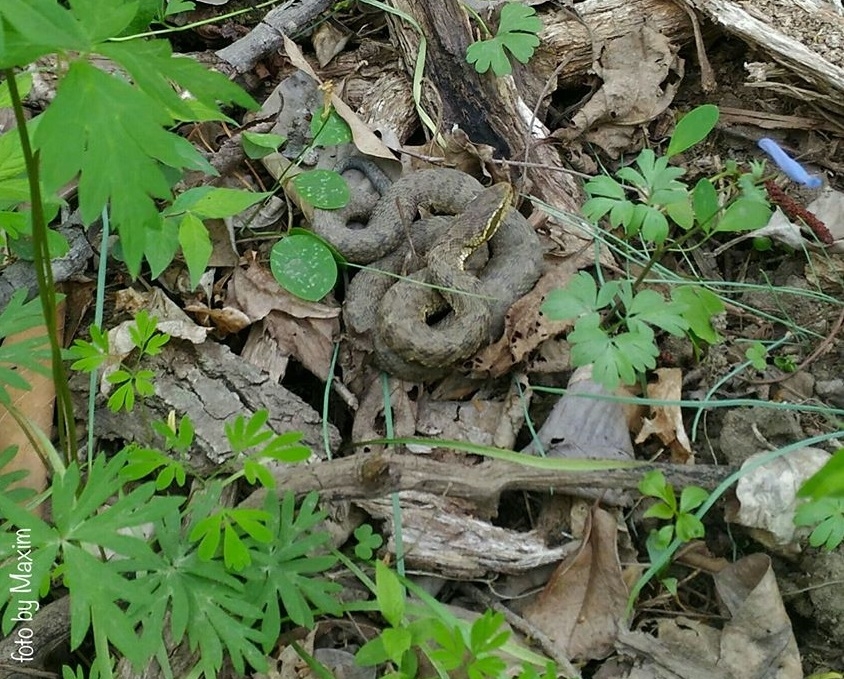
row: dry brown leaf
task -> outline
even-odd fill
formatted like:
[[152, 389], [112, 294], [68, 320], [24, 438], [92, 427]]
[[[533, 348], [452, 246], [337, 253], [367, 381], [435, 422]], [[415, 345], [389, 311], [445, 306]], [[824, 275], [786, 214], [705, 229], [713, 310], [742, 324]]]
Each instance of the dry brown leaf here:
[[563, 332], [571, 325], [571, 321], [553, 321], [540, 313], [540, 307], [547, 293], [553, 289], [564, 286], [578, 270], [582, 263], [579, 257], [554, 261], [537, 283], [533, 290], [512, 305], [507, 314], [504, 334], [498, 341], [480, 352], [472, 360], [472, 372], [497, 377], [507, 373], [513, 366], [521, 361], [544, 341]]
[[[0, 414], [0, 451], [10, 446], [17, 446], [17, 452], [11, 463], [3, 468], [3, 473], [25, 470], [30, 473], [15, 486], [34, 489], [38, 494], [46, 488], [48, 471], [43, 460], [8, 410], [4, 408]], [[49, 437], [53, 423], [53, 413], [55, 398], [55, 387], [51, 376], [18, 367], [18, 376], [30, 383], [30, 390], [20, 390], [8, 386], [8, 390], [12, 405], [35, 427], [39, 429]], [[4, 344], [9, 345], [48, 334], [45, 325], [40, 325], [34, 328], [9, 336], [5, 339]], [[60, 337], [63, 330], [64, 320], [64, 305], [60, 304], [57, 310], [58, 329]], [[44, 364], [49, 368], [49, 358]]]
[[[372, 379], [363, 395], [353, 423], [352, 440], [361, 441], [383, 438], [386, 434], [384, 427], [384, 397], [381, 379]], [[399, 437], [406, 437], [415, 435], [417, 411], [417, 403], [409, 397], [408, 391], [415, 389], [414, 385], [390, 377], [388, 384], [390, 403], [392, 411], [394, 436]], [[370, 452], [383, 449], [369, 446], [365, 452]]]
[[[684, 425], [680, 406], [655, 405], [650, 407], [651, 417], [643, 419], [641, 428], [635, 440], [636, 443], [641, 443], [655, 434], [671, 451], [671, 462], [681, 464], [694, 464], [694, 457]], [[682, 397], [682, 371], [678, 368], [656, 369], [657, 381], [648, 384], [647, 397], [650, 399], [672, 401], [679, 401]]]
[[578, 552], [561, 563], [543, 591], [524, 613], [525, 618], [548, 636], [562, 655], [572, 659], [600, 659], [610, 653], [625, 615], [627, 592], [618, 558], [616, 541], [617, 521], [613, 515], [595, 505], [591, 513], [589, 529]]
[[339, 317], [339, 306], [306, 301], [293, 295], [282, 288], [268, 269], [256, 263], [252, 263], [245, 269], [236, 269], [229, 283], [227, 302], [246, 313], [252, 322], [263, 319], [271, 311], [276, 310], [297, 318], [333, 319]]
[[[157, 319], [157, 330], [168, 334], [172, 337], [187, 340], [194, 344], [201, 344], [206, 340], [209, 329], [196, 324], [187, 314], [159, 289], [154, 289], [146, 294], [131, 288], [126, 288], [115, 293], [115, 307], [117, 311], [124, 310], [134, 315], [144, 308], [151, 317]], [[121, 360], [135, 349], [127, 329], [135, 321], [127, 321], [112, 329], [109, 333], [110, 346]]]
[[319, 25], [312, 35], [311, 40], [320, 67], [324, 67], [336, 56], [343, 50], [348, 42], [350, 35], [347, 31], [342, 31], [331, 22], [324, 22]]
[[[655, 118], [667, 109], [673, 100], [684, 73], [684, 61], [677, 56], [677, 48], [663, 35], [643, 23], [639, 29], [604, 43], [599, 63], [595, 65], [596, 72], [603, 80], [602, 86], [572, 119], [572, 127], [555, 131], [552, 136], [570, 140], [591, 129], [589, 141], [599, 145], [612, 155], [628, 145], [627, 131], [621, 128], [638, 126]], [[593, 129], [603, 123], [602, 129]]]
[[237, 333], [249, 326], [251, 322], [247, 315], [240, 310], [229, 306], [224, 307], [220, 309], [213, 309], [201, 304], [192, 304], [185, 306], [185, 311], [197, 315], [203, 323], [211, 322], [214, 326], [220, 335], [224, 336]]
[[720, 646], [720, 656], [717, 666], [726, 670], [736, 679], [764, 676], [772, 668], [777, 668], [776, 677], [780, 679], [799, 678], [803, 676], [798, 649], [789, 618], [780, 595], [770, 557], [759, 553], [743, 558], [715, 575], [715, 583], [721, 601], [730, 614], [730, 619], [723, 627]]
[[[253, 262], [247, 269], [236, 269], [229, 283], [227, 303], [233, 308], [240, 309], [252, 322], [263, 321], [259, 333], [252, 333], [249, 344], [244, 351], [244, 356], [258, 366], [274, 375], [282, 375], [286, 367], [286, 358], [293, 357], [320, 379], [327, 380], [334, 347], [334, 342], [339, 333], [339, 307], [302, 300], [282, 289], [267, 269]], [[260, 350], [251, 344], [264, 341], [271, 337], [277, 348], [278, 357], [270, 356], [265, 347]]]
[[209, 219], [204, 222], [208, 230], [208, 234], [212, 245], [212, 252], [206, 267], [236, 267], [240, 259], [236, 249], [233, 231], [224, 219]]
[[713, 576], [727, 621], [720, 630], [683, 618], [661, 621], [658, 627], [659, 638], [640, 632], [623, 631], [619, 637], [619, 645], [628, 656], [632, 651], [646, 659], [641, 666], [641, 676], [679, 676], [697, 679], [755, 679], [759, 677], [770, 677], [778, 679], [801, 679], [803, 675], [800, 658], [790, 621], [784, 607], [769, 556], [755, 553], [725, 568]]

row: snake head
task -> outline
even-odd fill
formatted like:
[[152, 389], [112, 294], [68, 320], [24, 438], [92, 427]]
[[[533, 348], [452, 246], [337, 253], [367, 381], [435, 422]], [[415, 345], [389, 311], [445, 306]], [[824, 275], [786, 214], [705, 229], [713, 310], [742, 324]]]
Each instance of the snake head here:
[[513, 187], [509, 183], [501, 182], [483, 190], [469, 203], [461, 214], [457, 217], [467, 237], [464, 244], [471, 249], [475, 249], [490, 239], [496, 232], [511, 205], [514, 195]]

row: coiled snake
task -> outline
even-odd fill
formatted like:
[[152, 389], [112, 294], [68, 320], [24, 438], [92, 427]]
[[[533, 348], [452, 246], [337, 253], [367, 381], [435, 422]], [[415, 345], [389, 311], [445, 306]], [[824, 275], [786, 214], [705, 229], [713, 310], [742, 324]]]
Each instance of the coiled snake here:
[[[540, 274], [542, 253], [536, 234], [521, 214], [511, 209], [512, 187], [502, 183], [486, 189], [470, 175], [451, 169], [420, 170], [404, 176], [386, 189], [383, 180], [359, 164], [346, 164], [366, 172], [383, 195], [372, 209], [366, 229], [348, 228], [349, 216], [361, 218], [359, 206], [345, 211], [314, 211], [313, 229], [354, 263], [371, 265], [370, 269], [358, 273], [347, 290], [344, 315], [348, 327], [356, 333], [372, 335], [376, 361], [382, 368], [400, 378], [420, 381], [437, 379], [452, 371], [486, 344], [497, 339], [503, 331], [505, 313], [511, 304], [532, 288]], [[402, 281], [372, 270], [399, 273], [406, 262], [408, 249], [420, 257], [427, 266]], [[486, 243], [490, 246], [489, 261], [476, 273], [465, 264], [472, 254]], [[448, 219], [437, 217], [413, 222], [421, 209], [455, 217]]]

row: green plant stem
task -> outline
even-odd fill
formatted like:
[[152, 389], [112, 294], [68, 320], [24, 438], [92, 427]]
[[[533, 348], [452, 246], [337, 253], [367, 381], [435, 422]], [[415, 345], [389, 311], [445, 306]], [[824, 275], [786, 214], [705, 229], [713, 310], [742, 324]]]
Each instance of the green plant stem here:
[[328, 460], [331, 460], [333, 456], [330, 443], [329, 420], [329, 405], [330, 391], [334, 380], [340, 345], [339, 341], [334, 343], [334, 347], [325, 386], [323, 395], [322, 414], [322, 430], [324, 450]]
[[26, 168], [30, 193], [34, 264], [45, 323], [51, 348], [52, 373], [56, 395], [59, 446], [68, 462], [76, 459], [77, 449], [74, 415], [68, 381], [62, 356], [62, 340], [59, 336], [57, 324], [57, 306], [48, 237], [41, 192], [38, 160], [35, 156], [31, 145], [23, 109], [13, 69], [4, 69], [4, 74], [9, 89]]
[[[628, 404], [639, 405], [674, 406], [701, 410], [742, 407], [746, 406], [788, 411], [799, 411], [803, 413], [817, 413], [831, 417], [844, 417], [844, 409], [839, 409], [823, 406], [815, 406], [804, 404], [764, 401], [753, 399], [695, 400], [682, 400], [656, 399], [637, 397], [628, 397], [611, 394], [589, 393], [577, 393], [577, 397], [582, 398], [611, 401]], [[560, 395], [568, 393], [567, 389], [535, 385], [530, 388], [536, 391]]]
[[260, 4], [233, 11], [223, 15], [215, 15], [209, 18], [189, 23], [182, 26], [177, 26], [126, 36], [114, 37], [109, 39], [110, 42], [124, 42], [139, 39], [153, 37], [192, 30], [196, 28], [209, 24], [221, 22], [239, 15], [273, 5], [277, 4], [282, 0], [269, 0]]
[[494, 37], [488, 27], [475, 9], [465, 3], [461, 3], [462, 8], [470, 15], [472, 16], [479, 26], [484, 37], [486, 39]]
[[[110, 222], [108, 210], [104, 208], [102, 212], [102, 229], [100, 249], [100, 258], [98, 270], [96, 295], [94, 324], [97, 328], [102, 329], [104, 310], [104, 293], [106, 282], [108, 255], [108, 246], [110, 231]], [[87, 462], [90, 469], [93, 461], [95, 405], [100, 371], [96, 369], [89, 374], [89, 389], [87, 409]]]

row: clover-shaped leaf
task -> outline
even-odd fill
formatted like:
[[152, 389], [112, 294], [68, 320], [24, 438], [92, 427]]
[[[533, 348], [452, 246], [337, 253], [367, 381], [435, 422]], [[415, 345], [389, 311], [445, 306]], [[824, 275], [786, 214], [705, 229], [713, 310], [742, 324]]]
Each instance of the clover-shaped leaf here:
[[541, 20], [537, 17], [534, 9], [515, 2], [509, 2], [502, 7], [498, 30], [494, 37], [471, 44], [466, 53], [467, 62], [473, 64], [479, 73], [486, 73], [491, 67], [496, 76], [509, 75], [512, 70], [507, 54], [508, 52], [521, 63], [527, 63], [540, 41], [536, 35], [542, 26]]

